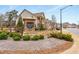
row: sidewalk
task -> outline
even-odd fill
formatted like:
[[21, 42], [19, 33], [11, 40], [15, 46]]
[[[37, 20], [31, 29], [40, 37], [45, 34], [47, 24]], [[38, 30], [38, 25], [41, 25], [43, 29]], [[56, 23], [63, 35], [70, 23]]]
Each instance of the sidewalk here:
[[74, 40], [74, 42], [71, 48], [67, 50], [64, 52], [62, 53], [65, 54], [79, 54], [79, 35], [73, 34], [72, 32], [72, 36]]

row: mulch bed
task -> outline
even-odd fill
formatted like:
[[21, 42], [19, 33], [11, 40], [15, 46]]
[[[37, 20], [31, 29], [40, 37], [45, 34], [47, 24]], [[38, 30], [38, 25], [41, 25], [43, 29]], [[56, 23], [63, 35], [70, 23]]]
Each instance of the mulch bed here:
[[58, 54], [62, 52], [63, 52], [71, 47], [73, 43], [72, 42], [68, 42], [64, 44], [56, 47], [56, 48], [47, 49], [41, 50], [0, 50], [0, 54]]

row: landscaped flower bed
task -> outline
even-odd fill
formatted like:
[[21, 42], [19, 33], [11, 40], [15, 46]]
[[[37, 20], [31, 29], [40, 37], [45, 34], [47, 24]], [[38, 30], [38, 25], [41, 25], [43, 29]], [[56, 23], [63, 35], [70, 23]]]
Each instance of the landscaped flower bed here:
[[22, 38], [24, 41], [28, 41], [33, 40], [31, 41], [43, 40], [44, 38], [44, 36], [42, 35], [32, 35], [34, 36], [28, 35], [24, 35], [23, 38], [20, 34], [13, 32], [8, 34], [10, 35], [9, 36], [12, 38], [13, 38], [14, 41], [20, 41]]
[[[19, 33], [13, 32], [10, 33], [6, 32], [0, 32], [0, 40], [5, 40], [9, 37], [10, 37], [15, 41], [20, 41], [21, 40], [26, 41], [30, 41], [33, 40], [31, 41], [43, 40], [44, 39], [44, 35], [25, 35], [22, 37]], [[50, 33], [49, 39], [51, 37], [60, 39], [68, 41], [73, 41], [72, 36], [69, 34], [62, 34], [59, 32], [54, 32]]]

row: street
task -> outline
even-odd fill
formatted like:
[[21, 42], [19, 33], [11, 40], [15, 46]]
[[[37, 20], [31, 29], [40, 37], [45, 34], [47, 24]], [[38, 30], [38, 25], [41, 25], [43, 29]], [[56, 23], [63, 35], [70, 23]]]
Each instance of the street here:
[[75, 28], [69, 28], [66, 30], [77, 35], [79, 35], [79, 29]]

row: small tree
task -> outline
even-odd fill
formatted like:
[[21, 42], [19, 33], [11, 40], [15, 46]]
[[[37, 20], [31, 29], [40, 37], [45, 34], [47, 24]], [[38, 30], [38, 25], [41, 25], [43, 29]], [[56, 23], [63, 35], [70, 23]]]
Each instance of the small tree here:
[[42, 18], [45, 18], [40, 16], [39, 18], [40, 22], [39, 20], [40, 23], [38, 25], [38, 30], [44, 30], [45, 28], [42, 22], [43, 22], [44, 19]]
[[45, 29], [43, 25], [44, 24], [39, 24], [39, 30], [44, 30]]
[[16, 31], [18, 32], [23, 36], [24, 24], [23, 25], [22, 17], [20, 16], [16, 25]]
[[13, 17], [11, 12], [9, 12], [8, 21], [9, 28], [10, 32], [12, 32], [11, 27], [11, 25]]
[[8, 24], [10, 32], [12, 32], [12, 28], [11, 30], [12, 26], [13, 17], [14, 18], [18, 17], [17, 16], [18, 11], [14, 10], [13, 10], [9, 12], [6, 12], [5, 16], [6, 15], [7, 18], [8, 16]]

